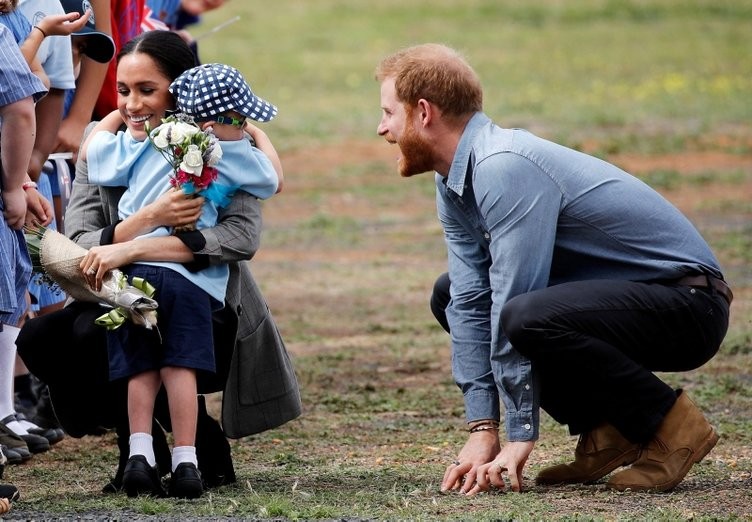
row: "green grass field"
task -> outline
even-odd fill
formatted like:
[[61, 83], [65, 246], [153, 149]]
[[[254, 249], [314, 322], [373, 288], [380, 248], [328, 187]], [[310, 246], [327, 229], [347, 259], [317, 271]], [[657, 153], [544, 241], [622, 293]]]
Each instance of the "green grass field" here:
[[[191, 31], [197, 36], [238, 15], [240, 20], [199, 40], [202, 60], [227, 62], [241, 69], [258, 94], [279, 106], [280, 116], [264, 127], [278, 148], [285, 168], [286, 190], [266, 203], [263, 247], [251, 264], [295, 360], [306, 411], [301, 418], [277, 430], [232, 442], [239, 482], [211, 492], [197, 503], [100, 495], [99, 490], [114, 470], [117, 452], [111, 436], [69, 439], [25, 465], [8, 468], [5, 478], [21, 487], [23, 498], [9, 515], [21, 518], [179, 520], [198, 518], [325, 520], [752, 520], [752, 239], [752, 1], [504, 0], [381, 0], [281, 0], [267, 4], [250, 0], [232, 0]], [[688, 214], [712, 245], [736, 291], [730, 331], [718, 356], [700, 370], [664, 376], [672, 385], [685, 388], [723, 434], [720, 444], [669, 494], [610, 493], [602, 485], [541, 488], [532, 483], [537, 470], [571, 456], [576, 441], [544, 414], [541, 438], [525, 471], [526, 494], [485, 495], [472, 499], [438, 493], [439, 478], [464, 441], [462, 399], [450, 376], [448, 339], [429, 314], [428, 298], [434, 278], [445, 268], [445, 249], [435, 214], [432, 175], [403, 180], [395, 173], [394, 152], [374, 133], [380, 116], [379, 91], [372, 74], [379, 59], [399, 48], [430, 40], [460, 48], [484, 81], [486, 112], [504, 127], [525, 127], [541, 135], [613, 161], [646, 180]]]

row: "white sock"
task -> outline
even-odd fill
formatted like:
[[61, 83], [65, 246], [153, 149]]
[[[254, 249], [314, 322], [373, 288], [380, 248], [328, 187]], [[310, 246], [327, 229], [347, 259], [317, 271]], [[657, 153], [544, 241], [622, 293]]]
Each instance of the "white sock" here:
[[181, 446], [177, 447], [174, 447], [172, 453], [172, 471], [174, 472], [178, 465], [182, 463], [187, 462], [192, 463], [197, 466], [196, 450], [195, 446]]
[[5, 324], [3, 324], [0, 333], [0, 420], [5, 418], [9, 415], [15, 413], [14, 398], [14, 375], [16, 355], [16, 346], [15, 342], [20, 330], [19, 328]]
[[153, 448], [153, 439], [151, 434], [145, 433], [132, 433], [129, 438], [129, 458], [136, 455], [141, 455], [145, 457], [149, 465], [153, 467], [156, 465], [155, 455]]
[[26, 428], [18, 421], [15, 420], [10, 422], [6, 423], [6, 426], [13, 431], [16, 435], [27, 435], [29, 434]]
[[28, 431], [28, 430], [33, 429], [41, 429], [39, 426], [25, 419], [23, 419], [18, 421], [22, 428]]

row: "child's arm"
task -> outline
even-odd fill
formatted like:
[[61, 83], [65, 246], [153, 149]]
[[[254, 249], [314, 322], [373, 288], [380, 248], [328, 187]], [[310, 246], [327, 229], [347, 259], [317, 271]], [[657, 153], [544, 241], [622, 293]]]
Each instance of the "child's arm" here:
[[35, 122], [34, 103], [32, 97], [27, 97], [13, 103], [0, 107], [0, 116], [3, 120], [3, 131], [0, 135], [0, 161], [2, 165], [2, 197], [4, 204], [4, 216], [9, 226], [17, 230], [23, 227], [27, 209], [27, 205], [23, 185], [27, 178], [27, 168], [33, 147], [36, 127]]
[[31, 72], [39, 78], [47, 89], [51, 88], [50, 87], [50, 82], [49, 78], [43, 68], [40, 61], [34, 56], [31, 61], [28, 62]]
[[247, 121], [246, 122], [244, 130], [252, 137], [255, 142], [256, 147], [263, 152], [264, 152], [271, 162], [278, 176], [278, 184], [277, 193], [282, 192], [284, 177], [281, 161], [275, 148], [265, 132], [258, 127]]
[[[108, 70], [108, 64], [102, 64], [90, 59], [82, 59], [80, 66], [80, 72], [76, 82], [76, 87], [70, 107], [58, 130], [55, 152], [72, 152], [74, 164], [77, 159], [77, 155], [84, 136], [84, 130], [91, 121], [93, 112]], [[95, 14], [95, 25], [96, 31], [112, 36], [111, 17], [111, 2], [107, 0], [91, 0], [90, 3]], [[81, 18], [87, 18], [86, 13]]]
[[93, 136], [100, 131], [105, 131], [114, 134], [116, 133], [123, 123], [120, 113], [116, 110], [107, 115], [94, 126], [84, 141], [79, 152], [79, 156], [84, 159], [86, 159], [86, 151]]
[[41, 19], [37, 25], [33, 26], [31, 31], [20, 47], [25, 60], [30, 64], [36, 55], [44, 39], [48, 36], [68, 36], [84, 27], [92, 11], [87, 10], [82, 17], [77, 13], [48, 15]]

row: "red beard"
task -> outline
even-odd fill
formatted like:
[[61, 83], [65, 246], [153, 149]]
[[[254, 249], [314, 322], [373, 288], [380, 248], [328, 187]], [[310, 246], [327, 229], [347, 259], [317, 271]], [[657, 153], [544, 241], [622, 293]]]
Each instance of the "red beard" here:
[[403, 177], [410, 177], [425, 172], [434, 170], [434, 155], [430, 144], [419, 135], [412, 124], [408, 115], [407, 122], [402, 136], [398, 143], [401, 152], [401, 156], [398, 162], [398, 168], [399, 174]]

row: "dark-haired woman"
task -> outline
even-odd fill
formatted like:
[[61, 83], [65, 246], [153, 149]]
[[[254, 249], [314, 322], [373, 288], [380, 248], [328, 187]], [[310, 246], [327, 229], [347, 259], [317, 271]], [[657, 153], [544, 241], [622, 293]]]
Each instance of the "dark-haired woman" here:
[[[199, 392], [224, 390], [222, 418], [225, 433], [232, 437], [240, 437], [272, 428], [298, 416], [300, 412], [299, 392], [289, 358], [266, 305], [251, 276], [247, 263], [257, 250], [261, 221], [259, 201], [240, 191], [221, 213], [217, 227], [158, 238], [133, 239], [159, 226], [176, 227], [194, 222], [200, 211], [201, 199], [187, 199], [179, 192], [170, 192], [126, 219], [119, 221], [117, 207], [123, 189], [88, 184], [88, 164], [83, 157], [78, 162], [71, 200], [66, 215], [66, 233], [84, 248], [111, 244], [103, 270], [139, 261], [165, 261], [182, 263], [192, 271], [221, 263], [229, 263], [230, 275], [224, 308], [214, 315], [214, 345], [218, 370], [212, 382], [199, 383]], [[32, 371], [48, 384], [56, 413], [65, 430], [78, 429], [78, 436], [94, 431], [97, 424], [118, 425], [121, 465], [113, 486], [121, 486], [128, 426], [123, 424], [125, 401], [123, 387], [108, 381], [105, 334], [92, 323], [99, 311], [80, 303], [74, 303], [61, 312], [30, 321], [19, 336], [19, 351]], [[139, 36], [124, 46], [118, 56], [119, 63], [125, 56], [140, 57], [141, 81], [121, 85], [137, 92], [137, 106], [119, 106], [120, 114], [132, 135], [146, 140], [145, 122], [156, 128], [172, 105], [172, 99], [166, 89], [174, 78], [194, 65], [193, 54], [181, 38], [173, 33], [154, 31]], [[199, 467], [206, 482], [222, 483], [234, 479], [231, 463], [223, 469], [209, 469], [219, 461], [212, 454], [225, 438], [206, 436], [217, 431], [206, 415], [199, 415], [196, 444]], [[150, 466], [136, 466], [129, 479], [132, 492], [162, 494], [161, 484]], [[62, 376], [52, 361], [63, 364], [60, 353], [52, 355], [52, 350], [59, 350], [70, 358], [84, 350], [97, 361], [96, 365], [87, 364], [83, 369], [67, 362]], [[108, 393], [91, 399], [94, 412], [85, 411], [88, 397], [80, 397], [88, 388], [79, 378], [72, 382], [70, 375], [85, 375], [94, 372], [97, 389]], [[162, 468], [172, 466], [157, 445], [161, 439], [160, 430], [152, 430], [156, 463]], [[109, 400], [116, 401], [118, 416], [107, 415], [106, 406]], [[85, 420], [88, 412], [98, 419], [83, 426], [65, 420]], [[169, 416], [156, 414], [160, 421], [169, 424]], [[256, 129], [257, 141], [263, 143], [266, 137]], [[179, 496], [195, 496], [192, 488], [184, 495], [177, 488]], [[42, 355], [34, 351], [43, 345], [47, 351]], [[44, 341], [45, 331], [55, 332]]]

